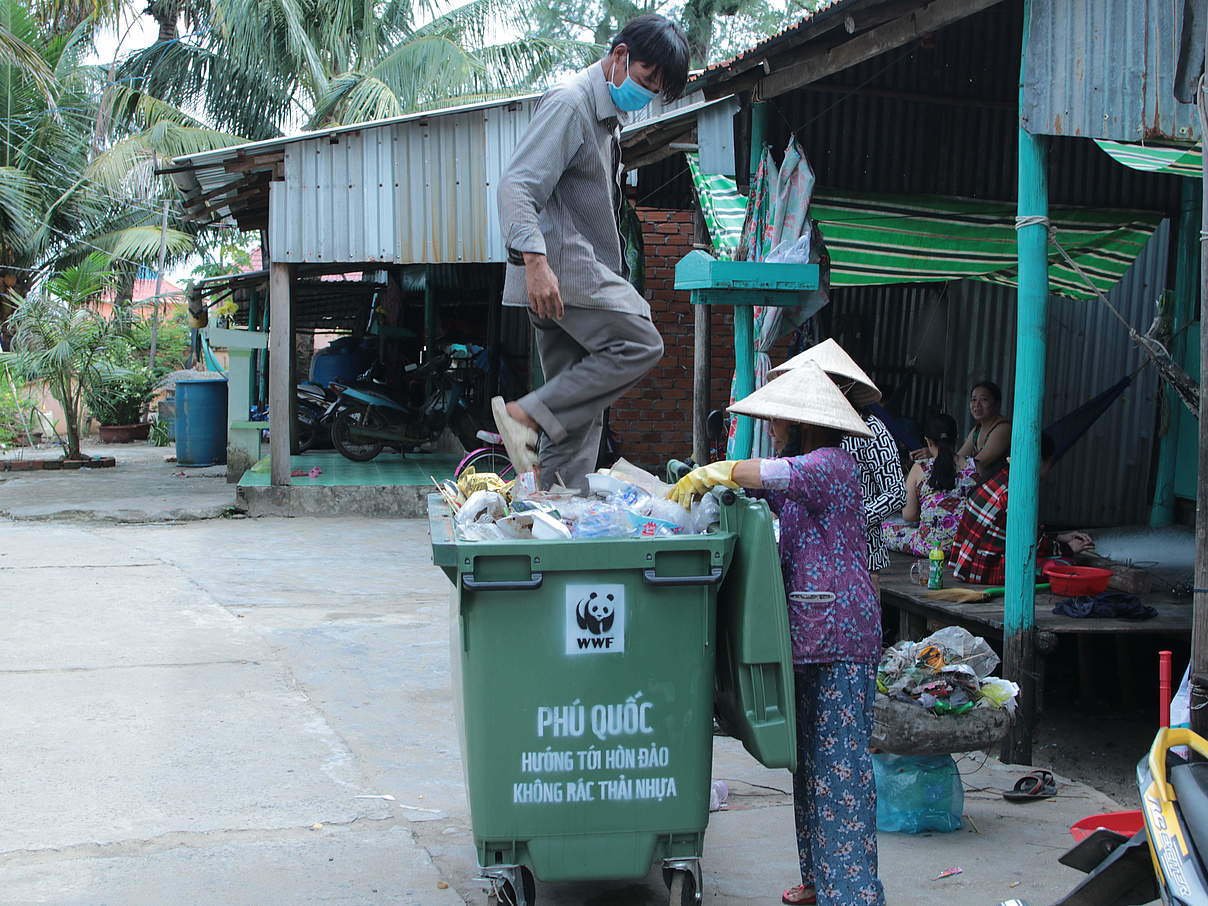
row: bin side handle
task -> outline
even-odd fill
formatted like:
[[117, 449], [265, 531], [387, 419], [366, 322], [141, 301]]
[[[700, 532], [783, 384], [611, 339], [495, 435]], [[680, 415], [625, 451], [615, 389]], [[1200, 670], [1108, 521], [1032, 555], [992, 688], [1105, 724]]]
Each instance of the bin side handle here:
[[481, 581], [476, 579], [473, 574], [462, 574], [462, 584], [465, 589], [473, 591], [509, 591], [532, 590], [540, 588], [543, 582], [543, 572], [533, 572], [528, 580]]
[[657, 586], [680, 586], [703, 585], [717, 585], [723, 578], [723, 568], [715, 566], [708, 575], [688, 576], [658, 576], [655, 569], [647, 569], [643, 571], [643, 578], [649, 584]]

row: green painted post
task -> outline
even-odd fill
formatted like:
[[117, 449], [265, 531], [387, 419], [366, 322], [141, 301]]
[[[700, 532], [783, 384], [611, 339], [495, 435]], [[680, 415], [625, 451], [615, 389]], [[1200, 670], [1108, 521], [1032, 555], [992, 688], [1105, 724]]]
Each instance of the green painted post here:
[[[754, 343], [753, 308], [749, 305], [734, 305], [733, 314], [735, 354], [735, 399], [739, 400], [754, 391]], [[753, 103], [751, 109], [751, 128], [749, 162], [750, 183], [752, 191], [765, 140], [768, 110], [768, 103]], [[730, 453], [732, 458], [743, 459], [749, 458], [753, 447], [754, 427], [753, 419], [747, 416], [735, 416], [737, 420], [733, 448]]]
[[[1016, 357], [1013, 403], [1009, 506], [1007, 519], [1004, 612], [1004, 676], [1020, 685], [1019, 713], [1002, 747], [1003, 762], [1030, 765], [1036, 701], [1034, 574], [1039, 512], [1040, 439], [1045, 381], [1046, 325], [1048, 294], [1047, 225], [1039, 223], [1017, 229], [1018, 280]], [[1042, 136], [1033, 136], [1020, 125], [1018, 132], [1018, 177], [1017, 216], [1048, 218], [1048, 198], [1046, 164], [1047, 144]], [[1023, 51], [1021, 55], [1021, 97], [1031, 9], [1030, 0], [1025, 0]]]
[[[745, 304], [734, 305], [733, 312], [735, 352], [735, 399], [740, 400], [754, 391], [754, 349], [753, 306]], [[737, 419], [734, 442], [731, 458], [746, 459], [750, 457], [753, 445], [753, 435], [754, 423], [752, 417], [739, 415]]]
[[[1199, 225], [1201, 217], [1200, 180], [1185, 178], [1182, 182], [1181, 208], [1176, 237], [1176, 267], [1172, 327], [1175, 337], [1170, 351], [1175, 361], [1182, 363], [1186, 340], [1181, 332], [1194, 317], [1199, 287]], [[1161, 439], [1150, 523], [1154, 527], [1168, 526], [1174, 522], [1175, 485], [1181, 403], [1176, 393], [1163, 383], [1163, 402], [1166, 430]]]

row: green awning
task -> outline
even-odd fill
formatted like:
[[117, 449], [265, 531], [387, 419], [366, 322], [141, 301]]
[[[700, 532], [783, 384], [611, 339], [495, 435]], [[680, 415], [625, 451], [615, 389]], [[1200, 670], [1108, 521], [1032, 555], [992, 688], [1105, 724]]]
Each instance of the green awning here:
[[[965, 278], [1014, 285], [1017, 263], [1014, 203], [934, 196], [904, 196], [867, 193], [816, 191], [809, 212], [819, 225], [831, 257], [831, 287], [950, 281]], [[1140, 211], [1053, 207], [1049, 213], [1059, 241], [1102, 292], [1110, 289], [1129, 268], [1161, 220], [1161, 214]], [[716, 254], [729, 255], [737, 246], [747, 203], [730, 177], [702, 175], [691, 155], [688, 161]], [[1053, 292], [1080, 300], [1094, 297], [1081, 278], [1059, 259], [1056, 249], [1050, 247], [1050, 285]]]
[[1146, 172], [1159, 172], [1188, 177], [1202, 178], [1202, 153], [1198, 147], [1130, 143], [1096, 139], [1096, 144], [1116, 161], [1130, 168]]

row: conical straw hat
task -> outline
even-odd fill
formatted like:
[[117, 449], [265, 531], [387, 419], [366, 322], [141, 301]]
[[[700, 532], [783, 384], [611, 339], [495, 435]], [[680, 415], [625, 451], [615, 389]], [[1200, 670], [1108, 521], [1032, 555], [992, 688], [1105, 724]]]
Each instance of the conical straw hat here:
[[881, 401], [882, 394], [871, 379], [834, 339], [827, 339], [774, 368], [768, 374], [772, 377], [796, 369], [806, 362], [815, 362], [838, 383], [854, 406], [866, 406]]
[[800, 366], [772, 380], [743, 399], [732, 404], [729, 409], [733, 413], [768, 419], [773, 418], [836, 429], [847, 434], [870, 437], [871, 431], [829, 376], [815, 362], [807, 361]]

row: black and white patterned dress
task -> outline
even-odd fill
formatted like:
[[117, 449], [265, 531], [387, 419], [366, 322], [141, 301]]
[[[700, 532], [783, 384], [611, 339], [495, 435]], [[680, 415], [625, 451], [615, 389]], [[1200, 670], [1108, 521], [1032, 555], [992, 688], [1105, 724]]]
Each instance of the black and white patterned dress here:
[[873, 434], [871, 438], [845, 436], [841, 445], [856, 461], [859, 467], [866, 519], [865, 529], [868, 545], [868, 571], [878, 571], [888, 566], [889, 562], [881, 527], [882, 521], [900, 513], [906, 502], [906, 489], [900, 459], [895, 441], [887, 428], [878, 418], [871, 414], [863, 417]]

